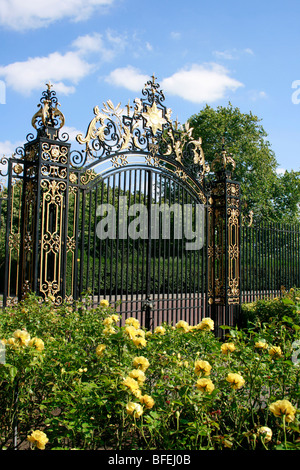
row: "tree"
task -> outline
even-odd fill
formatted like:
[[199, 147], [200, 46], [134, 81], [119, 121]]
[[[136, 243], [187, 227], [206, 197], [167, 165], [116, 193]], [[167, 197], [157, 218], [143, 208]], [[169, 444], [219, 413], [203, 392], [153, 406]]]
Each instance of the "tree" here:
[[233, 174], [234, 179], [240, 182], [241, 186], [243, 206], [243, 212], [253, 211], [255, 220], [295, 222], [299, 219], [300, 185], [300, 174], [296, 172], [286, 172], [285, 176], [280, 176], [275, 172], [278, 165], [275, 155], [267, 138], [267, 134], [260, 122], [259, 118], [250, 112], [244, 114], [236, 107], [229, 103], [227, 107], [218, 106], [216, 110], [207, 105], [197, 114], [190, 117], [189, 123], [193, 130], [193, 138], [202, 138], [202, 145], [207, 163], [211, 163], [220, 152], [222, 148], [222, 140], [225, 136], [225, 148], [228, 154], [232, 154], [236, 164], [236, 168]]

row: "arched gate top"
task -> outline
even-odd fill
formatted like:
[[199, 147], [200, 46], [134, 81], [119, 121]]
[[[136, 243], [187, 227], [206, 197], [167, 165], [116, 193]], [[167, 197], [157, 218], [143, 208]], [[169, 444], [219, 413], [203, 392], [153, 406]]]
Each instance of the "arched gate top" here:
[[157, 165], [159, 158], [167, 157], [176, 161], [183, 169], [190, 170], [197, 175], [197, 179], [202, 183], [205, 173], [209, 172], [209, 167], [206, 163], [202, 147], [202, 139], [195, 140], [192, 136], [192, 129], [188, 123], [180, 126], [176, 120], [173, 124], [171, 117], [172, 111], [163, 104], [165, 97], [154, 76], [146, 83], [142, 91], [142, 98], [135, 98], [133, 105], [127, 104], [123, 109], [120, 103], [115, 106], [110, 100], [104, 103], [102, 108], [95, 106], [93, 110], [94, 116], [88, 125], [86, 133], [77, 135], [77, 142], [85, 147], [83, 151], [71, 153], [71, 163], [74, 167], [81, 168], [87, 165], [91, 166], [98, 161], [109, 156], [115, 165], [126, 163], [126, 154], [147, 154], [149, 162]]

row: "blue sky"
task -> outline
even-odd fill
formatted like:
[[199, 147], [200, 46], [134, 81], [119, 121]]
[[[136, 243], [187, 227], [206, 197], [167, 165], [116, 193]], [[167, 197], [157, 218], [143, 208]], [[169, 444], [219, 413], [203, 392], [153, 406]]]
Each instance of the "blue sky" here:
[[251, 111], [261, 119], [278, 162], [278, 169], [300, 170], [300, 37], [299, 30], [300, 0], [273, 1], [201, 0], [156, 0], [148, 1], [138, 0], [0, 0], [0, 155], [10, 155], [18, 145], [23, 144], [28, 133], [33, 131], [31, 120], [46, 84], [50, 80], [57, 94], [71, 139], [79, 132], [85, 133], [87, 126], [93, 115], [93, 107], [110, 99], [115, 104], [121, 102], [122, 106], [140, 96], [145, 81], [154, 73], [166, 97], [165, 105], [173, 110], [172, 117], [183, 123], [193, 114], [197, 113], [207, 104], [215, 108], [220, 105], [227, 106], [229, 101], [246, 113]]

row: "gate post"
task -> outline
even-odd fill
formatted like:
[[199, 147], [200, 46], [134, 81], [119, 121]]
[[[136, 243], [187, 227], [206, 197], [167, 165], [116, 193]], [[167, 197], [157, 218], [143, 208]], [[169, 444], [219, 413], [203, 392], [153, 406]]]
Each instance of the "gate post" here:
[[[34, 115], [32, 119], [32, 125], [37, 131], [37, 135], [29, 134], [22, 150], [23, 154], [22, 162], [24, 166], [21, 232], [21, 242], [19, 299], [23, 298], [26, 293], [31, 291], [46, 298], [53, 298], [57, 304], [62, 302], [65, 294], [67, 231], [68, 223], [67, 210], [68, 205], [69, 165], [70, 144], [59, 137], [59, 130], [64, 124], [64, 116], [58, 108], [59, 104], [55, 92], [51, 90], [52, 85], [47, 84], [47, 90], [43, 92], [38, 111]], [[67, 134], [63, 134], [63, 138], [68, 138]]]
[[217, 327], [224, 325], [235, 325], [239, 317], [241, 300], [240, 281], [240, 236], [241, 218], [240, 195], [240, 183], [232, 179], [232, 171], [235, 167], [235, 163], [231, 155], [226, 152], [223, 139], [222, 151], [212, 163], [211, 167], [215, 174], [215, 179], [212, 183], [211, 189], [212, 203], [210, 219], [211, 223], [209, 234], [209, 239], [211, 266], [211, 288], [212, 295], [210, 299], [212, 318], [215, 320]]

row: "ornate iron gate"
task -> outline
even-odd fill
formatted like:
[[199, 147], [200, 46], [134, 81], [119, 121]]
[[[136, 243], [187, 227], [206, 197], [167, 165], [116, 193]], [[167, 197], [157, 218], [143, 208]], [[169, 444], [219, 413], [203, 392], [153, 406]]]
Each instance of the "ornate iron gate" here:
[[45, 297], [52, 297], [57, 304], [78, 299], [86, 291], [95, 304], [102, 298], [118, 304], [123, 320], [129, 315], [139, 317], [142, 324], [149, 328], [164, 321], [173, 323], [182, 318], [195, 325], [204, 316], [212, 316], [218, 324], [234, 322], [232, 306], [240, 305], [240, 258], [239, 254], [240, 220], [240, 203], [239, 184], [232, 180], [228, 168], [235, 164], [223, 149], [212, 165], [213, 173], [205, 161], [200, 140], [193, 139], [190, 125], [181, 126], [171, 121], [171, 110], [164, 106], [164, 96], [153, 76], [142, 91], [143, 99], [137, 99], [123, 109], [109, 100], [100, 108], [96, 105], [85, 135], [77, 135], [77, 142], [84, 146], [83, 150], [71, 150], [67, 134], [61, 132], [64, 122], [55, 93], [49, 83], [31, 123], [38, 135], [29, 134], [25, 146], [17, 149], [14, 156], [1, 162], [7, 166], [1, 174], [6, 177], [5, 188], [2, 192], [6, 225], [1, 224], [5, 239], [3, 304], [7, 305], [32, 290]]

